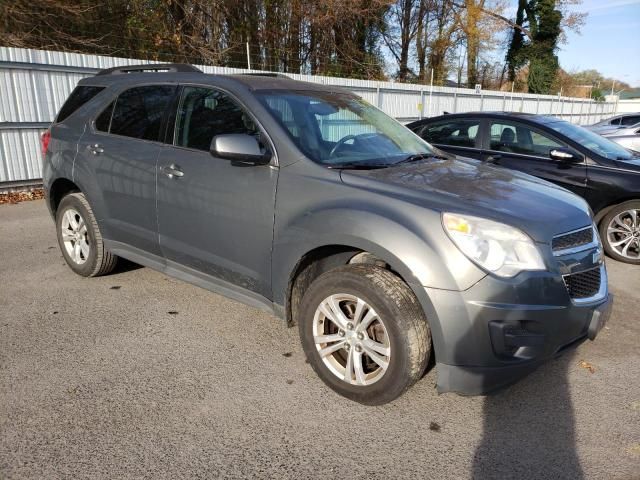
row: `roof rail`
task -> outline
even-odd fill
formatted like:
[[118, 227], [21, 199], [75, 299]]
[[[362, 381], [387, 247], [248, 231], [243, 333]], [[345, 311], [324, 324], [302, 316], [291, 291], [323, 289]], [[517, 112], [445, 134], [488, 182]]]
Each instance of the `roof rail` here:
[[239, 75], [252, 76], [262, 76], [266, 77], [283, 78], [288, 78], [288, 79], [292, 78], [285, 74], [273, 72], [251, 72], [247, 73], [242, 73]]
[[203, 73], [200, 69], [192, 65], [175, 63], [169, 63], [165, 64], [152, 64], [115, 67], [99, 71], [95, 76], [123, 74], [149, 72], [180, 72]]

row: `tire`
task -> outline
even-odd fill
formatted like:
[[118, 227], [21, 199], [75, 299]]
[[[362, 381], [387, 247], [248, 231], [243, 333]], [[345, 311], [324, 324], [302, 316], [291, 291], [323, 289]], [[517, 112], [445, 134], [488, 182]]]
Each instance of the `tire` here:
[[[430, 331], [423, 310], [410, 288], [397, 276], [385, 269], [371, 265], [342, 265], [321, 275], [309, 287], [302, 300], [297, 321], [303, 349], [311, 366], [325, 384], [344, 397], [366, 405], [381, 405], [396, 399], [419, 379], [425, 370], [431, 351], [431, 340]], [[331, 351], [327, 356], [321, 356], [321, 351]], [[342, 318], [336, 315], [336, 308], [340, 310]], [[340, 322], [344, 329], [338, 327]]]
[[56, 212], [56, 226], [58, 243], [66, 262], [73, 271], [81, 276], [92, 277], [108, 274], [115, 268], [118, 258], [106, 249], [93, 212], [83, 193], [72, 193], [62, 199]]
[[605, 252], [612, 258], [621, 262], [632, 264], [640, 265], [640, 200], [634, 200], [617, 205], [606, 214], [601, 221], [599, 226], [599, 230]]

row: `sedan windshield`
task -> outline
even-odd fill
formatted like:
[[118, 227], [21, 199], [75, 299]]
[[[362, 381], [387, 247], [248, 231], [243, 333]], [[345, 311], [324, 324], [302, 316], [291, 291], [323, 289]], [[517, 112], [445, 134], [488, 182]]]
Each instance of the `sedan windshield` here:
[[393, 119], [357, 96], [346, 93], [311, 91], [284, 92], [280, 91], [267, 91], [257, 94], [261, 101], [288, 133], [291, 139], [304, 154], [315, 162], [332, 167], [373, 167], [387, 166], [410, 158], [427, 157], [436, 153], [430, 145]]
[[635, 155], [621, 146], [591, 131], [579, 126], [574, 125], [564, 121], [561, 121], [548, 124], [549, 127], [562, 134], [586, 148], [605, 158], [615, 160], [629, 160]]

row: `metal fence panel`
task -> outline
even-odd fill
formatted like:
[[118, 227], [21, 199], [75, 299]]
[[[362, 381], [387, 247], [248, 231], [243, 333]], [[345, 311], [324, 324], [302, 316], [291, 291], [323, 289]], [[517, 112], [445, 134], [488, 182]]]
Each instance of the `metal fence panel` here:
[[[72, 53], [0, 47], [0, 183], [37, 179], [42, 176], [39, 136], [46, 128], [80, 79], [94, 74], [100, 69], [133, 64], [151, 64], [160, 62]], [[472, 89], [445, 87], [306, 75], [288, 74], [292, 79], [345, 87], [404, 123], [426, 117], [450, 113], [472, 111], [514, 111], [554, 115], [577, 124], [591, 124], [616, 111], [616, 102], [596, 103], [590, 100], [553, 96], [491, 91], [476, 92]], [[199, 66], [206, 73], [227, 74], [248, 72], [243, 69], [209, 66]]]

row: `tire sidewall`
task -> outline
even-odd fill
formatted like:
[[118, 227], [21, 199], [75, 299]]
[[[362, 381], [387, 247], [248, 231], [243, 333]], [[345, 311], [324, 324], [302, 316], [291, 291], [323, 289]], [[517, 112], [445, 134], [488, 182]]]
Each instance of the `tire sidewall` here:
[[607, 255], [618, 261], [630, 264], [640, 265], [640, 259], [635, 260], [627, 258], [617, 253], [609, 244], [607, 229], [612, 219], [619, 214], [625, 211], [632, 209], [640, 210], [640, 201], [630, 201], [619, 205], [610, 210], [602, 219], [599, 226], [599, 230], [604, 249]]
[[[82, 202], [73, 193], [63, 198], [56, 212], [56, 228], [58, 243], [64, 258], [70, 268], [76, 273], [83, 276], [90, 276], [96, 268], [98, 248], [94, 231], [91, 212], [89, 212]], [[64, 214], [68, 209], [74, 209], [81, 215], [87, 227], [87, 235], [90, 248], [89, 257], [84, 263], [80, 265], [73, 261], [67, 252], [62, 237], [62, 222]]]
[[[383, 404], [396, 398], [407, 388], [406, 373], [409, 368], [408, 355], [409, 332], [402, 329], [396, 320], [401, 313], [397, 305], [387, 296], [382, 295], [367, 277], [352, 274], [328, 275], [333, 272], [328, 272], [316, 279], [304, 296], [300, 308], [299, 323], [300, 337], [310, 365], [322, 380], [330, 387], [342, 395], [360, 403], [371, 405]], [[325, 299], [331, 295], [340, 293], [358, 296], [375, 310], [386, 328], [391, 349], [389, 365], [382, 378], [369, 386], [357, 386], [346, 383], [330, 371], [318, 354], [313, 335], [313, 324], [317, 307]]]

